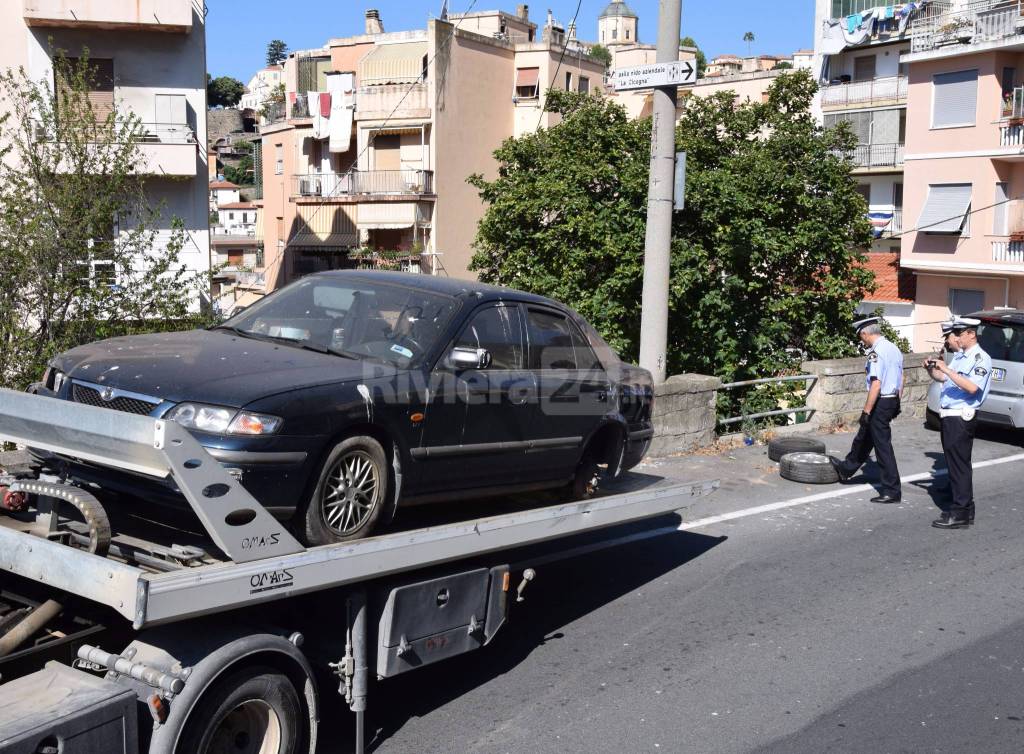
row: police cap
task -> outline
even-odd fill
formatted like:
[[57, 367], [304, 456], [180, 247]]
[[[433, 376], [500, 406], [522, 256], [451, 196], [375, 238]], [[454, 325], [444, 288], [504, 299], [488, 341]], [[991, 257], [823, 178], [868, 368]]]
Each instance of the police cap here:
[[879, 324], [881, 318], [877, 316], [865, 318], [854, 322], [853, 325], [855, 332], [859, 334], [862, 329], [871, 325]]

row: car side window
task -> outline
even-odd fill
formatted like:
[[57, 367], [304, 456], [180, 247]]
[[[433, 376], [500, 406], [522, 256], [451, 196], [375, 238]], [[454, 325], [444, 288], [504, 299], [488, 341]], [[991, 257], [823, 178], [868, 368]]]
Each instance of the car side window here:
[[489, 351], [491, 358], [490, 370], [509, 370], [522, 369], [524, 364], [524, 352], [520, 310], [518, 306], [492, 306], [475, 313], [455, 343], [455, 347], [470, 348], [483, 348]]
[[577, 369], [572, 332], [568, 321], [564, 316], [542, 310], [528, 309], [528, 321], [530, 341], [530, 369]]
[[570, 321], [569, 323], [577, 364], [577, 368], [581, 370], [592, 371], [602, 370], [602, 366], [593, 349], [589, 344], [586, 338], [576, 323]]

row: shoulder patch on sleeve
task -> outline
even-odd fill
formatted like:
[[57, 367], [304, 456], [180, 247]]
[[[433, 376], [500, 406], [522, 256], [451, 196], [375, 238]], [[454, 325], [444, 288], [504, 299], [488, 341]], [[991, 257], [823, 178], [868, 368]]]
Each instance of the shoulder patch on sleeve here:
[[988, 370], [981, 366], [979, 366], [974, 369], [974, 373], [979, 376], [983, 377], [988, 374]]

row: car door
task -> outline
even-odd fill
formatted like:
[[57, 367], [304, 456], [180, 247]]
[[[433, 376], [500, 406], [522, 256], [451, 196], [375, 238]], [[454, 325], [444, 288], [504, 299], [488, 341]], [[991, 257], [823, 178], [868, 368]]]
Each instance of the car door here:
[[579, 458], [582, 445], [609, 410], [609, 382], [605, 371], [577, 325], [565, 313], [546, 307], [527, 305], [527, 323], [529, 363], [538, 387], [538, 399], [533, 405], [528, 438], [532, 442], [526, 466], [532, 474], [546, 478], [571, 475]]
[[[519, 482], [523, 477], [523, 460], [526, 450], [526, 426], [536, 390], [531, 372], [526, 368], [526, 351], [521, 308], [514, 302], [496, 302], [483, 305], [474, 312], [439, 360], [430, 377], [430, 395], [427, 405], [422, 445], [414, 454], [422, 463], [421, 485], [424, 493], [455, 489], [502, 486]], [[487, 350], [490, 363], [479, 368], [461, 369], [455, 367], [447, 356], [455, 347]]]

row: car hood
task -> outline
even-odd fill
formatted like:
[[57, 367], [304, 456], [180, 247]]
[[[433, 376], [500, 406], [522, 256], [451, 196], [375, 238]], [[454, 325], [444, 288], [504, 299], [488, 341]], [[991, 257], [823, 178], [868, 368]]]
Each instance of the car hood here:
[[57, 357], [55, 366], [75, 379], [145, 394], [173, 402], [194, 401], [237, 407], [271, 395], [325, 384], [376, 379], [396, 374], [395, 368], [372, 362], [318, 353], [283, 344], [246, 338], [221, 330], [196, 330], [115, 338], [77, 347]]

